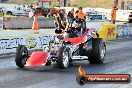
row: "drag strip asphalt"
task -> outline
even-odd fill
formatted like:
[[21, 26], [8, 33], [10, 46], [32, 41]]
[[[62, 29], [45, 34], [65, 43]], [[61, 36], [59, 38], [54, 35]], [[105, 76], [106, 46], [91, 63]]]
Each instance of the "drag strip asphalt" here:
[[83, 86], [78, 85], [76, 81], [76, 73], [79, 66], [82, 65], [85, 69], [88, 74], [128, 74], [132, 75], [132, 39], [130, 38], [131, 39], [126, 39], [113, 41], [109, 41], [105, 44], [107, 44], [107, 50], [106, 59], [104, 63], [105, 64], [89, 64], [89, 62], [87, 61], [83, 61], [75, 62], [70, 68], [66, 69], [59, 69], [56, 64], [48, 67], [44, 66], [45, 67], [27, 67], [23, 69], [19, 69], [15, 64], [14, 57], [12, 56], [10, 57], [8, 56], [0, 58], [0, 88], [132, 88], [132, 83], [126, 84], [86, 84]]

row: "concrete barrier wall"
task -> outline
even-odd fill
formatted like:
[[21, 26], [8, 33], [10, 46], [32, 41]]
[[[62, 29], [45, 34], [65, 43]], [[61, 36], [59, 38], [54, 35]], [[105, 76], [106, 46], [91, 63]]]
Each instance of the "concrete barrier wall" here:
[[[6, 26], [3, 26], [7, 29], [16, 29], [20, 28], [24, 29], [27, 28], [31, 29], [33, 24], [33, 18], [23, 17], [8, 17], [3, 19], [6, 19], [4, 21], [4, 25]], [[53, 18], [51, 18], [39, 17], [38, 20], [39, 28], [44, 28], [55, 27], [54, 23], [53, 22]]]
[[[26, 30], [1, 30], [0, 33], [0, 39], [3, 38], [7, 37], [11, 37], [16, 36], [14, 37], [19, 36], [30, 36], [31, 35], [32, 36], [33, 34], [34, 36], [36, 31], [34, 30], [29, 29], [31, 30], [24, 29]], [[39, 29], [41, 30], [37, 31], [38, 32], [40, 33], [37, 35], [49, 35], [56, 34], [54, 33], [55, 29]]]

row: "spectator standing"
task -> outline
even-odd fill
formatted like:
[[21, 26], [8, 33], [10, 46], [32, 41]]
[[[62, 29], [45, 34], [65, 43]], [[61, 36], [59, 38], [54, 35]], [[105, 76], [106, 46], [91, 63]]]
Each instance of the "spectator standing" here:
[[70, 12], [69, 10], [67, 17], [68, 17], [68, 22], [70, 22], [73, 18], [74, 20], [74, 8], [72, 8]]
[[114, 0], [114, 5], [117, 9], [118, 7], [118, 0]]
[[129, 10], [132, 10], [132, 1], [130, 1]]
[[71, 0], [68, 0], [68, 6], [71, 6]]
[[125, 4], [124, 0], [121, 0], [121, 9], [124, 10], [124, 4]]
[[132, 10], [132, 0], [127, 0], [127, 10]]
[[64, 2], [64, 0], [58, 0], [59, 4], [59, 7], [62, 7]]
[[64, 4], [64, 0], [59, 0], [59, 7], [62, 7]]
[[65, 20], [64, 17], [65, 16], [63, 11], [59, 9], [57, 14], [56, 15], [55, 20], [56, 18], [56, 27], [59, 29], [61, 29], [65, 30], [66, 26], [66, 25], [64, 21]]
[[116, 16], [116, 12], [117, 8], [114, 6], [111, 11], [111, 19], [113, 24], [115, 24]]
[[130, 10], [131, 2], [132, 1], [127, 0], [127, 10]]
[[66, 7], [66, 4], [67, 0], [64, 0], [64, 7]]

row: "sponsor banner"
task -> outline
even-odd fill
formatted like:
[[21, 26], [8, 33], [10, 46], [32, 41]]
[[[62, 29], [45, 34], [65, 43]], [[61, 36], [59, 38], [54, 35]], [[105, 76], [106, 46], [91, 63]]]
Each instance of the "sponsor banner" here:
[[3, 17], [0, 17], [0, 30], [3, 29]]
[[99, 35], [101, 39], [102, 38], [106, 40], [115, 40], [116, 38], [116, 25], [112, 24], [106, 24], [102, 25], [102, 26], [99, 31]]
[[35, 36], [29, 37], [31, 36], [19, 37], [5, 38], [0, 39], [0, 54], [8, 53], [15, 52], [16, 52], [16, 47], [17, 49], [18, 45], [26, 45], [27, 46], [29, 50], [42, 49], [43, 45], [45, 45], [49, 44], [49, 41], [53, 39], [55, 39], [53, 38], [57, 35], [52, 35], [48, 36]]
[[[3, 18], [5, 19], [4, 22], [5, 28], [9, 29], [7, 28], [16, 29], [14, 28], [18, 29], [16, 28], [22, 28], [23, 29], [27, 28], [31, 29], [33, 24], [33, 18], [25, 17], [5, 17], [7, 18]], [[53, 22], [53, 18], [51, 18], [39, 17], [38, 20], [39, 28], [44, 28], [55, 27], [55, 24]]]
[[[101, 15], [105, 17], [109, 20], [111, 20], [111, 9], [95, 8], [84, 8], [84, 11], [87, 13], [96, 14]], [[131, 11], [132, 10], [117, 10], [117, 14], [116, 19], [118, 21], [128, 21], [128, 17]]]
[[[101, 8], [84, 8], [86, 12], [87, 16], [88, 19], [90, 16], [89, 16], [91, 13], [92, 15], [97, 15], [95, 17], [92, 18], [97, 18], [98, 20], [106, 20], [106, 19], [110, 19], [111, 18], [110, 9], [101, 9]], [[89, 15], [88, 15], [89, 14]]]
[[86, 21], [100, 21], [105, 20], [105, 16], [103, 15], [96, 14], [92, 14], [86, 13], [87, 16]]
[[117, 34], [117, 38], [125, 38], [130, 37], [131, 33], [132, 33], [132, 29], [129, 28], [128, 25], [117, 25], [117, 30], [116, 28]]

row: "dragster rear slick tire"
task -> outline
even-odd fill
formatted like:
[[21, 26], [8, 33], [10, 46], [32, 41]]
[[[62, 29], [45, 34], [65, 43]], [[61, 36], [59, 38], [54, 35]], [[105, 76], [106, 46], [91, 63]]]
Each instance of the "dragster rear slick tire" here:
[[[104, 61], [106, 53], [106, 45], [103, 39], [101, 38], [93, 38], [92, 41], [92, 48], [91, 52], [89, 52], [87, 53], [89, 62], [92, 64], [102, 64]], [[89, 53], [91, 54], [88, 54]]]
[[28, 51], [26, 47], [27, 46], [21, 45], [20, 45], [17, 47], [15, 61], [17, 66], [20, 68], [24, 68], [27, 60], [28, 58]]
[[59, 68], [64, 69], [68, 68], [70, 64], [70, 53], [69, 49], [64, 46], [60, 47], [60, 48], [57, 55], [57, 64]]

